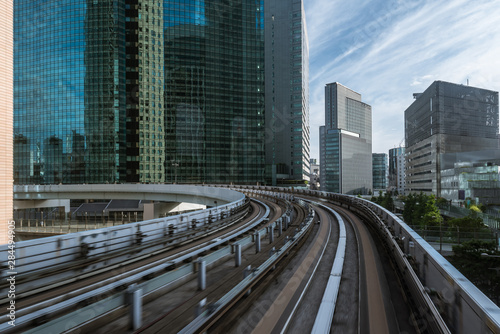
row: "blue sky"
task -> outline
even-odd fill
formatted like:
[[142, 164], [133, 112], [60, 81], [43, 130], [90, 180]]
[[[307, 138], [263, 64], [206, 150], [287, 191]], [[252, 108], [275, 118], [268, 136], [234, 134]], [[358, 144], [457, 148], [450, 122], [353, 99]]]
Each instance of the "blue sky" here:
[[310, 102], [311, 158], [319, 158], [319, 126], [324, 124], [324, 87], [327, 83], [338, 82], [362, 94], [363, 102], [372, 105], [373, 129], [373, 152], [384, 153], [399, 144], [404, 137], [404, 111], [413, 101], [413, 93], [422, 92], [436, 79], [465, 85], [469, 79], [469, 85], [497, 91], [500, 91], [500, 0], [454, 0], [448, 1], [402, 0], [304, 0], [310, 49]]

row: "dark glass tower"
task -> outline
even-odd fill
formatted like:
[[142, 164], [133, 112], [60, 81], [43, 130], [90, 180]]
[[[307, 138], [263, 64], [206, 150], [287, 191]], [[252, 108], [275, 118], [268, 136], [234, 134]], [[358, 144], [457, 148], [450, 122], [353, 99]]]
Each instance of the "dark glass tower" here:
[[126, 173], [125, 92], [125, 4], [121, 1], [34, 1], [20, 0], [15, 2], [14, 101], [15, 161], [16, 171], [14, 176], [16, 184], [37, 183], [91, 183], [124, 182]]
[[36, 1], [18, 0], [15, 4], [15, 179], [16, 184], [41, 183], [187, 182], [191, 183], [216, 182], [254, 183], [264, 180], [264, 36], [263, 1], [247, 0], [166, 0], [162, 1], [144, 0], [54, 0]]
[[265, 0], [266, 31], [265, 36], [266, 114], [266, 180], [268, 184], [277, 185], [301, 185], [310, 179], [310, 139], [309, 116], [309, 48], [303, 0]]
[[477, 151], [498, 148], [499, 108], [498, 92], [480, 88], [462, 85], [441, 81], [434, 81], [422, 94], [414, 94], [415, 100], [405, 111], [406, 169], [406, 192], [423, 192], [441, 197], [441, 169], [454, 166], [445, 167], [444, 154]]
[[263, 63], [264, 51], [263, 36], [264, 22], [263, 1], [230, 0], [226, 1], [187, 1], [165, 4], [164, 34], [165, 44], [165, 102], [166, 154], [167, 182], [180, 182], [251, 183], [264, 180], [264, 80]]

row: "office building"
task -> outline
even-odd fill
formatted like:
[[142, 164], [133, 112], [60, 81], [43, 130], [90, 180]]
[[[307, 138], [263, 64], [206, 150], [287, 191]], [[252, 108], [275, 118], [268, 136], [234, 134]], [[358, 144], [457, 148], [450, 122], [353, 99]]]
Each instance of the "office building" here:
[[372, 190], [372, 121], [371, 106], [362, 102], [360, 94], [336, 82], [325, 86], [325, 126], [320, 127], [320, 182], [321, 190], [349, 194], [369, 194]]
[[2, 131], [0, 131], [0, 235], [0, 244], [6, 244], [8, 241], [8, 223], [13, 217], [13, 111], [13, 9], [13, 1], [7, 0], [0, 2], [0, 81], [0, 121], [2, 125]]
[[310, 168], [309, 162], [310, 148], [309, 105], [309, 55], [307, 33], [303, 0], [265, 0], [265, 74], [266, 138], [266, 182], [273, 185], [279, 184], [283, 185], [300, 183], [309, 180]]
[[388, 155], [384, 153], [373, 153], [372, 156], [373, 183], [373, 193], [376, 194], [381, 190], [384, 194], [387, 190], [388, 170]]
[[88, 1], [84, 0], [50, 0], [42, 3], [20, 0], [15, 2], [15, 183], [22, 184], [139, 182], [144, 183], [173, 182], [248, 183], [263, 182], [265, 166], [264, 89], [264, 6], [262, 1], [239, 0], [217, 1], [167, 0], [163, 1], [137, 0]]
[[499, 123], [498, 92], [440, 81], [435, 81], [422, 94], [414, 94], [416, 100], [405, 110], [406, 170], [406, 189], [406, 193], [423, 192], [441, 197], [441, 171], [443, 167], [442, 154], [494, 149], [498, 147], [497, 135]]
[[404, 195], [405, 193], [406, 176], [405, 169], [405, 147], [398, 147], [389, 150], [389, 165], [388, 190], [393, 192], [397, 192], [397, 194]]
[[495, 205], [500, 205], [500, 149], [485, 150], [468, 152], [450, 153], [443, 154], [441, 158], [442, 163], [441, 178], [441, 196], [456, 205], [464, 205], [468, 199], [475, 201], [476, 204]]

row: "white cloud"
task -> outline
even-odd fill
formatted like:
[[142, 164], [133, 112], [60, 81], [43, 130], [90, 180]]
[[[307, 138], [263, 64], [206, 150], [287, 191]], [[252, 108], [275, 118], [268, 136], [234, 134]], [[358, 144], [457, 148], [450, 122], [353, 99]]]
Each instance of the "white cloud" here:
[[435, 79], [465, 84], [469, 78], [470, 85], [499, 91], [500, 87], [500, 26], [497, 21], [500, 16], [500, 7], [496, 1], [481, 0], [473, 2], [458, 0], [445, 2], [423, 1], [395, 1], [388, 3], [384, 1], [352, 1], [310, 0], [305, 2], [310, 44], [310, 67], [311, 157], [319, 158], [318, 137], [318, 127], [324, 124], [324, 87], [327, 83], [338, 81], [362, 94], [364, 102], [372, 105], [373, 115], [373, 152], [384, 152], [398, 144], [404, 136], [404, 110], [413, 102], [412, 93], [424, 91]]

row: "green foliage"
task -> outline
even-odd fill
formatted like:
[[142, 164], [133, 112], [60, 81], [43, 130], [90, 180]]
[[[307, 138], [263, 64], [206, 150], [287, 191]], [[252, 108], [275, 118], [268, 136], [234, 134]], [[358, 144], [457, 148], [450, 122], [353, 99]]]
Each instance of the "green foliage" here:
[[445, 206], [449, 204], [448, 200], [444, 199], [446, 198], [439, 197], [438, 199], [437, 197], [436, 204], [440, 207]]
[[468, 216], [460, 218], [453, 218], [448, 221], [448, 224], [452, 227], [457, 227], [461, 230], [469, 230], [485, 228], [482, 218], [476, 216], [472, 214], [469, 214]]
[[487, 207], [486, 205], [481, 203], [481, 204], [478, 205], [479, 210], [482, 212], [486, 212], [487, 208]]
[[441, 225], [443, 219], [436, 204], [435, 196], [431, 195], [426, 195], [422, 193], [416, 194], [410, 193], [405, 199], [405, 205], [403, 213], [403, 218], [406, 223], [410, 225], [419, 225], [423, 227], [425, 226], [429, 227]]
[[[489, 242], [477, 240], [472, 240], [459, 245], [453, 246], [454, 255], [450, 258], [450, 262], [465, 276], [494, 302], [499, 306], [500, 300], [500, 253], [496, 251], [496, 247], [495, 242]], [[491, 256], [485, 256], [480, 254], [486, 254]]]
[[391, 211], [394, 210], [394, 203], [391, 192], [386, 192], [384, 195], [380, 190], [378, 197], [374, 197], [374, 196], [371, 197], [371, 201], [376, 203], [380, 205], [386, 209]]

